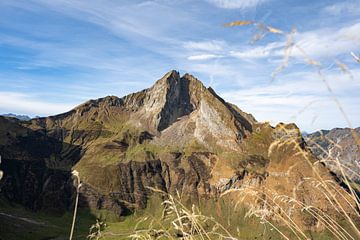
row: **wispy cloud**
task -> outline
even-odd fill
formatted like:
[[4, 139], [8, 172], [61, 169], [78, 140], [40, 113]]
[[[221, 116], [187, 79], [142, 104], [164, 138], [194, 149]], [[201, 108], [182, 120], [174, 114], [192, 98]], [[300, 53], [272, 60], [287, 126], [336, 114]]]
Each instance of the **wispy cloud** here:
[[284, 47], [284, 44], [279, 42], [274, 42], [276, 43], [271, 43], [264, 46], [256, 46], [246, 48], [248, 49], [234, 51], [230, 51], [229, 54], [230, 56], [242, 59], [251, 58], [249, 59], [266, 58], [271, 56], [275, 53], [273, 52], [280, 49], [280, 48]]
[[[117, 4], [112, 1], [101, 1], [97, 0], [93, 1], [89, 5], [88, 1], [67, 1], [55, 0], [53, 1], [39, 0], [43, 5], [53, 10], [80, 20], [93, 23], [106, 29], [116, 35], [121, 37], [125, 37], [134, 41], [139, 37], [145, 38], [152, 41], [165, 43], [169, 44], [176, 43], [176, 36], [172, 37], [166, 33], [172, 30], [174, 25], [193, 24], [194, 20], [191, 15], [184, 11], [178, 11], [174, 16], [172, 7], [153, 1], [148, 1], [139, 4], [132, 1], [125, 1], [121, 4]], [[148, 47], [146, 45], [142, 47]]]
[[208, 51], [219, 51], [223, 50], [226, 44], [224, 41], [214, 40], [210, 40], [212, 41], [205, 41], [195, 42], [193, 41], [185, 42], [183, 45], [185, 49], [195, 50]]
[[345, 15], [349, 14], [360, 15], [360, 2], [357, 0], [353, 0], [349, 1], [345, 1], [336, 3], [328, 6], [323, 9], [324, 12], [328, 14], [335, 15], [333, 16]]
[[[256, 118], [261, 121], [269, 121], [275, 125], [278, 121], [279, 113], [282, 117], [282, 121], [291, 122], [295, 122], [303, 129], [310, 131], [317, 130], [323, 128], [332, 128], [332, 126], [346, 126], [346, 122], [343, 118], [338, 108], [331, 98], [323, 83], [319, 78], [316, 73], [308, 72], [300, 72], [283, 75], [275, 84], [266, 84], [235, 90], [220, 93], [226, 100], [236, 104], [246, 111], [254, 113]], [[325, 73], [325, 76], [340, 101], [345, 107], [345, 111], [351, 120], [356, 120], [360, 110], [357, 106], [357, 102], [360, 102], [360, 96], [355, 97], [351, 95], [360, 88], [360, 83], [353, 80], [340, 72], [340, 70], [335, 69]], [[355, 77], [360, 77], [360, 71], [356, 70], [352, 72]], [[313, 123], [312, 120], [316, 117], [318, 122]], [[332, 118], [331, 122], [325, 119]], [[340, 116], [335, 118], [333, 116]]]
[[23, 93], [17, 92], [0, 92], [0, 110], [4, 113], [18, 113], [27, 114], [33, 116], [35, 112], [38, 115], [46, 116], [50, 114], [50, 115], [57, 114], [71, 110], [76, 104], [67, 104], [52, 102], [48, 102], [44, 100], [40, 100], [31, 95]]
[[[358, 24], [353, 24], [339, 28], [328, 28], [315, 30], [302, 33], [299, 33], [296, 37], [298, 44], [311, 56], [317, 58], [332, 58], [340, 55], [346, 53], [347, 55], [350, 51], [354, 51], [360, 47], [360, 23], [356, 23]], [[293, 56], [301, 56], [301, 52], [295, 49], [294, 48]]]
[[208, 2], [209, 2], [220, 8], [231, 9], [242, 9], [256, 7], [256, 6], [265, 2], [269, 0], [208, 0]]
[[188, 60], [195, 61], [204, 60], [208, 60], [217, 58], [221, 58], [222, 57], [221, 55], [209, 54], [202, 54], [198, 55], [193, 55], [188, 57]]
[[[335, 57], [339, 56], [343, 54], [348, 54], [352, 51], [356, 51], [360, 46], [360, 23], [346, 25], [340, 28], [331, 27], [329, 28], [321, 28], [303, 32], [298, 32], [295, 36], [296, 44], [300, 46], [310, 57], [317, 59], [329, 59], [333, 61]], [[247, 59], [274, 58], [272, 57], [279, 58], [284, 54], [284, 48], [286, 39], [282, 42], [272, 42], [265, 45], [255, 46], [251, 46], [242, 50], [230, 51], [227, 55], [242, 59]], [[302, 52], [295, 47], [290, 55], [293, 57], [298, 57], [303, 58], [304, 56]]]

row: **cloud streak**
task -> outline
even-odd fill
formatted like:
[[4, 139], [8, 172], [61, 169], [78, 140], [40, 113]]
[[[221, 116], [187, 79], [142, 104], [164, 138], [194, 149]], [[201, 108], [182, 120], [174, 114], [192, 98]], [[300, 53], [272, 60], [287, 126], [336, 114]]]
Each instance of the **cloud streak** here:
[[39, 115], [45, 116], [57, 114], [71, 110], [76, 104], [67, 104], [61, 103], [49, 102], [42, 100], [36, 99], [35, 97], [28, 94], [17, 92], [0, 92], [0, 109], [2, 113], [20, 113], [29, 115], [34, 116], [34, 114]]
[[241, 9], [252, 8], [257, 6], [269, 0], [208, 0], [208, 2], [209, 2], [220, 8], [231, 9]]
[[219, 51], [223, 50], [226, 44], [224, 41], [214, 40], [210, 40], [212, 41], [204, 41], [196, 42], [192, 41], [186, 42], [182, 46], [186, 49], [194, 50], [209, 51]]
[[[340, 112], [323, 83], [315, 73], [306, 72], [283, 75], [275, 84], [249, 87], [250, 88], [223, 92], [219, 94], [227, 100], [236, 104], [246, 111], [254, 113], [256, 118], [261, 121], [269, 121], [273, 124], [279, 123], [279, 113], [282, 117], [282, 121], [291, 122], [295, 121], [301, 128], [309, 131], [313, 131], [321, 129], [332, 128], [334, 125], [346, 127], [347, 125]], [[347, 115], [355, 122], [360, 111], [356, 103], [360, 102], [360, 96], [355, 97], [351, 94], [360, 89], [360, 83], [355, 81], [343, 74], [338, 70], [334, 69], [325, 73], [325, 77], [333, 89], [338, 98], [345, 108]], [[360, 77], [360, 70], [356, 70], [352, 72], [355, 78]], [[312, 121], [316, 116], [317, 122], [313, 123]], [[333, 119], [328, 122], [327, 119]]]
[[323, 10], [326, 13], [335, 16], [344, 15], [342, 14], [360, 15], [360, 4], [358, 1], [354, 0], [352, 1], [345, 1], [333, 4], [325, 7]]
[[201, 54], [199, 55], [193, 55], [188, 57], [188, 60], [195, 61], [209, 60], [212, 59], [220, 58], [222, 57], [221, 55], [209, 54]]

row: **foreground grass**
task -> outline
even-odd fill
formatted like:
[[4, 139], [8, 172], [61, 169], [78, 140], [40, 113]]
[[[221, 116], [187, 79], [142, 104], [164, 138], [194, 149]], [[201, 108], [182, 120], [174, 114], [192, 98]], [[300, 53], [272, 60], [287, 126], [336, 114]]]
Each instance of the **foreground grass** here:
[[[149, 239], [181, 239], [176, 234], [176, 230], [172, 224], [174, 220], [171, 216], [168, 218], [164, 218], [163, 198], [155, 195], [149, 202], [147, 209], [137, 211], [128, 217], [120, 218], [109, 212], [105, 211], [91, 211], [80, 209], [79, 210], [73, 239], [86, 239], [91, 225], [96, 222], [96, 218], [106, 222], [107, 226], [100, 239], [111, 240], [140, 239], [135, 237], [141, 234], [148, 233], [153, 234], [162, 231], [167, 231], [173, 234], [171, 238], [167, 236], [154, 237]], [[32, 239], [47, 240], [54, 239], [59, 240], [64, 239], [68, 239], [69, 232], [71, 227], [72, 213], [58, 214], [39, 212], [32, 212], [27, 210], [22, 207], [0, 202], [0, 212], [6, 215], [0, 215], [0, 240]], [[220, 226], [224, 227], [235, 239], [281, 239], [281, 235], [267, 224], [261, 224], [256, 217], [245, 217], [248, 210], [244, 208], [236, 208], [224, 200], [224, 201], [203, 200], [199, 205], [195, 212], [214, 220], [219, 226], [215, 230], [214, 224], [208, 221], [204, 221], [200, 223], [206, 232], [210, 233], [213, 231], [226, 235]], [[311, 239], [332, 239], [331, 235], [325, 231], [324, 232], [310, 233]], [[207, 239], [198, 234], [195, 234], [191, 239]], [[279, 227], [281, 230], [291, 236], [291, 232], [288, 229]], [[211, 235], [209, 239], [225, 239], [218, 236]], [[191, 213], [191, 206], [183, 205]], [[24, 218], [33, 222], [27, 222]]]

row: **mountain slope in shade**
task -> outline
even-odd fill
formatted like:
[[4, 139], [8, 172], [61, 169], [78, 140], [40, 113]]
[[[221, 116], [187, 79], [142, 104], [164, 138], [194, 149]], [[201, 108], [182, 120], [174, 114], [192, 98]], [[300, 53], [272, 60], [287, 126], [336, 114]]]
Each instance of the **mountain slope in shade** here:
[[355, 181], [360, 182], [360, 147], [356, 142], [354, 138], [354, 134], [360, 135], [360, 128], [353, 129], [347, 128], [335, 128], [331, 130], [323, 130], [306, 135], [305, 139], [310, 147], [312, 151], [318, 158], [323, 160], [330, 170], [334, 172], [338, 177], [342, 178], [342, 175], [338, 165], [335, 161], [337, 158], [343, 166], [343, 169], [347, 177]]
[[[112, 96], [89, 101], [64, 114], [22, 122], [12, 119], [0, 118], [0, 152], [3, 157], [4, 178], [0, 183], [2, 197], [32, 209], [54, 209], [61, 202], [62, 209], [70, 209], [74, 196], [74, 189], [71, 184], [70, 174], [71, 168], [79, 171], [83, 184], [81, 188], [80, 205], [86, 207], [111, 210], [119, 215], [125, 215], [137, 208], [145, 208], [151, 192], [147, 187], [157, 188], [168, 193], [178, 193], [192, 201], [203, 199], [217, 199], [224, 193], [231, 189], [247, 188], [255, 190], [261, 196], [274, 197], [280, 195], [290, 196], [336, 215], [336, 212], [319, 189], [314, 189], [314, 182], [320, 176], [326, 180], [336, 180], [323, 165], [312, 166], [316, 160], [306, 147], [299, 130], [294, 124], [278, 124], [275, 128], [266, 123], [258, 123], [252, 115], [245, 113], [235, 106], [224, 101], [211, 88], [207, 88], [196, 78], [188, 74], [181, 76], [175, 70], [166, 74], [151, 87], [142, 91], [120, 98]], [[303, 226], [311, 228], [317, 226], [317, 220], [294, 210], [294, 206], [284, 205], [284, 210], [293, 212], [293, 219]], [[250, 197], [245, 199], [244, 204], [257, 204], [260, 209], [264, 205]], [[347, 205], [343, 208], [348, 212], [352, 212], [351, 206]], [[239, 199], [237, 195], [230, 194], [230, 198]], [[340, 185], [334, 187], [340, 192]], [[62, 200], [60, 195], [66, 193]]]

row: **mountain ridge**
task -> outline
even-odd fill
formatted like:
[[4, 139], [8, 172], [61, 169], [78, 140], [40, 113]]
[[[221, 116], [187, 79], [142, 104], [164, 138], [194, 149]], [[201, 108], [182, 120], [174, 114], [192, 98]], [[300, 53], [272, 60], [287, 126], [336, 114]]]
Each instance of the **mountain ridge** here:
[[9, 113], [5, 114], [1, 114], [0, 116], [9, 117], [16, 118], [23, 121], [27, 121], [31, 119], [29, 116], [25, 115], [20, 115], [12, 113]]
[[338, 159], [343, 166], [343, 170], [347, 177], [353, 181], [360, 182], [360, 177], [356, 174], [360, 172], [360, 147], [354, 138], [353, 134], [360, 136], [360, 127], [352, 129], [350, 128], [334, 128], [330, 130], [320, 130], [306, 135], [305, 139], [312, 151], [315, 156], [324, 161], [328, 168], [335, 173], [338, 177], [342, 179], [344, 178], [338, 165], [332, 160]]

